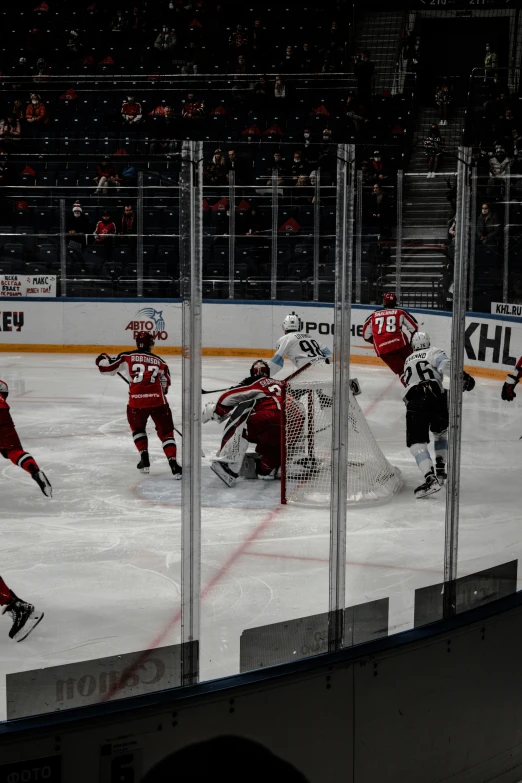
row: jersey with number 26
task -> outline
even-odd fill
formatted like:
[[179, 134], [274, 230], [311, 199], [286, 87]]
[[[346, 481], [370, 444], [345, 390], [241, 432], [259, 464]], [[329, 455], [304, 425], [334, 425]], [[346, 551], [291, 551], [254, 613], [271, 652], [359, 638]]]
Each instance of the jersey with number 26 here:
[[404, 370], [401, 380], [407, 392], [415, 386], [429, 381], [436, 382], [441, 390], [443, 389], [443, 375], [449, 375], [450, 361], [447, 355], [441, 349], [434, 347], [416, 351], [406, 358]]
[[101, 360], [99, 364], [100, 372], [113, 375], [119, 372], [130, 381], [129, 386], [129, 408], [148, 408], [157, 407], [167, 403], [165, 395], [171, 383], [170, 374], [168, 366], [161, 358], [150, 353], [137, 350], [124, 352], [113, 358], [108, 357]]
[[283, 367], [285, 355], [298, 369], [311, 361], [323, 361], [331, 356], [331, 350], [325, 345], [319, 343], [307, 333], [301, 332], [291, 332], [282, 336], [278, 341], [276, 345], [276, 351], [274, 355], [268, 362], [271, 373], [276, 373]]

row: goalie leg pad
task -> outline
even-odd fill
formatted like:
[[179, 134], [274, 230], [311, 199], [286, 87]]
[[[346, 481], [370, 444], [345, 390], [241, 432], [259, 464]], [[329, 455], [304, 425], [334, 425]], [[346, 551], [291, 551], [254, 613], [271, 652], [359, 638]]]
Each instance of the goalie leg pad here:
[[257, 471], [260, 460], [260, 455], [251, 452], [245, 454], [241, 468], [238, 475], [247, 479], [257, 479]]
[[231, 470], [227, 463], [218, 461], [211, 462], [211, 469], [228, 487], [232, 487], [236, 482], [238, 474]]

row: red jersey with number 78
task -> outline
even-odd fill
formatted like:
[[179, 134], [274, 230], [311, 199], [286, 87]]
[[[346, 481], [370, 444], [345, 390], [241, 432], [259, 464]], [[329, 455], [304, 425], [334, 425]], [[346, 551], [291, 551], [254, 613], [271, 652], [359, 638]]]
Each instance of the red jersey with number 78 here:
[[107, 373], [113, 375], [119, 372], [130, 381], [129, 386], [129, 408], [151, 408], [165, 405], [167, 401], [165, 396], [171, 383], [170, 372], [167, 364], [159, 357], [145, 351], [136, 349], [128, 352], [124, 352], [113, 358], [105, 355], [99, 362], [98, 367], [101, 373]]
[[363, 328], [363, 338], [368, 342], [373, 342], [375, 350], [378, 356], [399, 350], [410, 343], [411, 337], [418, 329], [418, 324], [414, 317], [402, 309], [393, 308], [377, 310], [368, 317]]

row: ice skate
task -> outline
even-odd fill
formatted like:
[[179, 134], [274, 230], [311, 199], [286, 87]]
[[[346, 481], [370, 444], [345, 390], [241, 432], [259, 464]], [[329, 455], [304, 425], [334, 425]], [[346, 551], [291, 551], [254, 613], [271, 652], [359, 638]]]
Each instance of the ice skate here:
[[182, 467], [179, 465], [174, 457], [170, 457], [168, 461], [173, 475], [175, 480], [180, 480], [182, 477]]
[[267, 472], [261, 470], [260, 466], [256, 466], [256, 473], [257, 479], [267, 481], [276, 479], [278, 469], [273, 469]]
[[427, 474], [425, 483], [421, 485], [414, 490], [415, 497], [419, 498], [423, 498], [433, 494], [441, 490], [441, 485], [433, 472], [432, 473]]
[[236, 482], [238, 475], [231, 470], [226, 463], [217, 461], [211, 463], [211, 468], [216, 474], [227, 486], [232, 487]]
[[48, 497], [52, 497], [52, 487], [44, 472], [40, 470], [35, 470], [31, 475], [36, 482], [40, 488], [43, 494]]
[[39, 623], [44, 618], [44, 613], [37, 611], [33, 605], [16, 598], [13, 603], [3, 608], [3, 613], [9, 613], [13, 622], [9, 635], [11, 639], [17, 642], [23, 641]]
[[447, 479], [446, 467], [442, 457], [436, 457], [436, 475], [439, 482], [442, 487]]
[[141, 472], [145, 474], [149, 474], [150, 470], [150, 463], [149, 454], [147, 450], [140, 451], [140, 461], [137, 465], [137, 469]]

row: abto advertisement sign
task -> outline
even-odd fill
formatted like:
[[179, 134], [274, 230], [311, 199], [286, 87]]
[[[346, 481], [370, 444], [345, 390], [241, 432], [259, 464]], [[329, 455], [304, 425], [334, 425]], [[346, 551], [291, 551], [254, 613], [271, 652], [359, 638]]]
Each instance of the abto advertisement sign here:
[[139, 310], [136, 314], [135, 319], [130, 320], [126, 327], [126, 331], [133, 331], [132, 340], [135, 341], [138, 333], [141, 331], [150, 332], [156, 341], [164, 341], [168, 339], [168, 333], [166, 329], [166, 322], [163, 314], [163, 310], [157, 310], [153, 307], [146, 307]]

